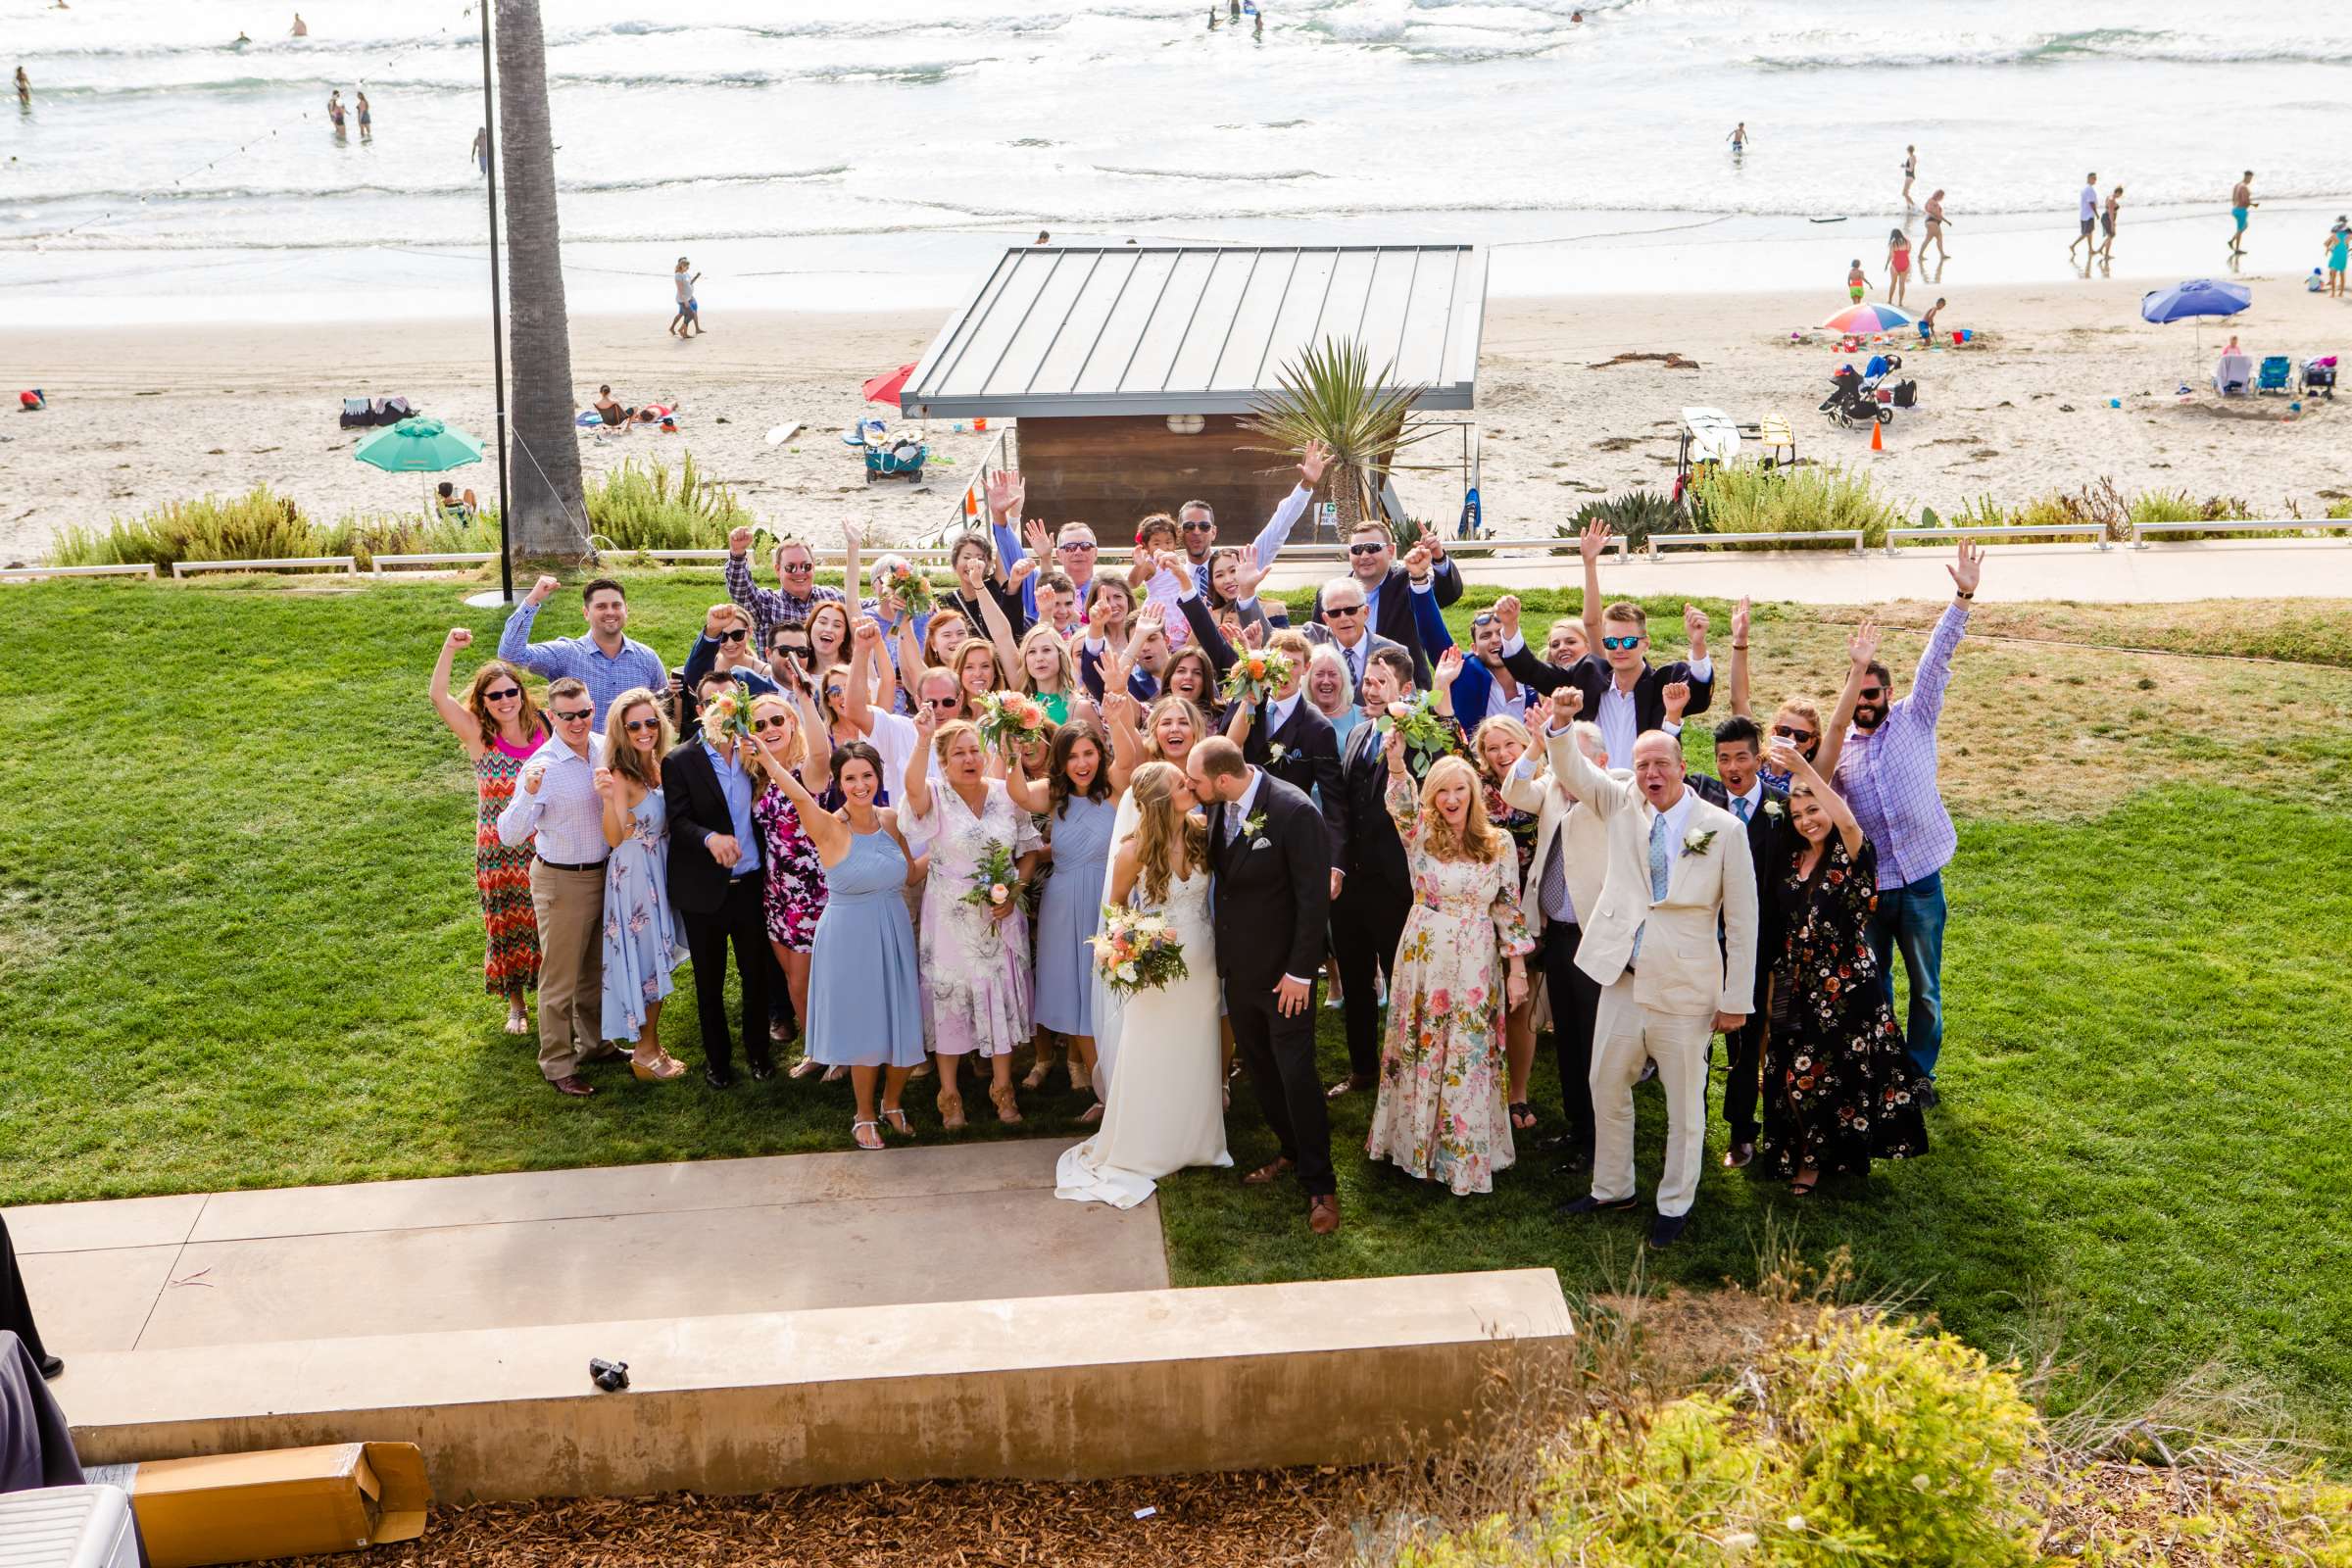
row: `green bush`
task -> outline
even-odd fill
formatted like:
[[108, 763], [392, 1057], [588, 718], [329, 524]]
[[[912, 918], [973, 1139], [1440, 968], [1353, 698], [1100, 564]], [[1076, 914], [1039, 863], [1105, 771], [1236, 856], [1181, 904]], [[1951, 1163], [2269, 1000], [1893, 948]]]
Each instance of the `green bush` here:
[[352, 555], [366, 567], [375, 555], [498, 550], [498, 516], [494, 510], [464, 523], [420, 515], [347, 515], [331, 525], [316, 522], [293, 501], [262, 485], [243, 496], [225, 500], [211, 496], [167, 504], [131, 519], [113, 518], [104, 530], [70, 526], [60, 531], [51, 555], [52, 564], [62, 565], [127, 564], [236, 560], [278, 560]]
[[2183, 522], [2250, 519], [2254, 512], [2239, 498], [2215, 496], [2198, 501], [2181, 491], [2144, 491], [2133, 497], [2129, 505], [2129, 518], [2134, 524], [2146, 522]]
[[1571, 1563], [1606, 1568], [1737, 1564], [1744, 1568], [1814, 1568], [1826, 1564], [1884, 1564], [1909, 1568], [1993, 1568], [2030, 1562], [2038, 1498], [2032, 1473], [2041, 1447], [2039, 1423], [2012, 1375], [1947, 1334], [1923, 1335], [1887, 1318], [1825, 1309], [1808, 1332], [1787, 1337], [1764, 1354], [1733, 1396], [1692, 1395], [1648, 1414], [1613, 1413], [1581, 1421], [1545, 1456], [1547, 1471], [1532, 1520], [1493, 1517], [1472, 1528], [1414, 1543], [1398, 1554], [1403, 1568], [1527, 1568]]
[[699, 470], [690, 451], [675, 477], [666, 464], [635, 459], [625, 461], [588, 485], [584, 498], [591, 530], [599, 546], [619, 552], [663, 549], [722, 548], [732, 527], [753, 525], [757, 520], [727, 486]]
[[[1862, 530], [1866, 545], [1883, 546], [1897, 517], [1891, 504], [1875, 492], [1869, 474], [1831, 466], [1788, 466], [1773, 468], [1740, 465], [1708, 467], [1696, 475], [1690, 492], [1697, 531], [1723, 533], [1765, 533], [1796, 536], [1828, 530]], [[1741, 548], [1806, 548], [1809, 542], [1798, 536], [1786, 541]]]
[[1688, 531], [1688, 520], [1668, 497], [1646, 488], [1638, 488], [1598, 501], [1586, 503], [1567, 522], [1554, 529], [1559, 537], [1576, 539], [1592, 521], [1604, 521], [1613, 533], [1625, 537], [1634, 548], [1642, 548], [1651, 534]]

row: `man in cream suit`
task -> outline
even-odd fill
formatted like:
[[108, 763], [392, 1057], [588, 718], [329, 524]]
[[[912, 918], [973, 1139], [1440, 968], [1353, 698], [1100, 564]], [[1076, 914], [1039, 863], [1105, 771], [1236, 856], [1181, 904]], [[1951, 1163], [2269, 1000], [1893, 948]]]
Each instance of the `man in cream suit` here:
[[1632, 780], [1614, 778], [1588, 760], [1572, 735], [1574, 706], [1555, 697], [1545, 737], [1553, 773], [1606, 828], [1606, 866], [1597, 904], [1584, 918], [1577, 965], [1603, 988], [1597, 1011], [1591, 1081], [1597, 1134], [1592, 1193], [1564, 1206], [1566, 1212], [1588, 1214], [1636, 1208], [1633, 1090], [1645, 1058], [1654, 1059], [1668, 1104], [1669, 1127], [1650, 1245], [1670, 1246], [1686, 1229], [1702, 1164], [1710, 1035], [1740, 1027], [1752, 1005], [1758, 895], [1744, 829], [1731, 813], [1708, 804], [1687, 788], [1680, 742], [1661, 731], [1643, 732], [1635, 743]]

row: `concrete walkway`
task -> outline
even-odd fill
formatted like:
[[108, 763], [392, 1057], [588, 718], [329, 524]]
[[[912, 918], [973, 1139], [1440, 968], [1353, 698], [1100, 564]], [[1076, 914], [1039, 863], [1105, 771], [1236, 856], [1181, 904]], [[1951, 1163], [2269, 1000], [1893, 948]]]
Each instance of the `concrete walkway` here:
[[1161, 1289], [1169, 1285], [1155, 1200], [1124, 1212], [1054, 1199], [1054, 1166], [1064, 1140], [1030, 1141], [380, 1183], [79, 1203], [11, 1210], [8, 1222], [46, 1343], [62, 1355], [643, 1319]]
[[[1991, 546], [1979, 602], [2175, 603], [2214, 599], [2352, 598], [2352, 538], [2340, 536], [2309, 541], [2201, 541], [2098, 550], [2086, 544]], [[1759, 602], [1870, 605], [1898, 600], [1940, 601], [1952, 592], [1945, 567], [1953, 549], [1925, 546], [1886, 553], [1674, 551], [1657, 560], [1604, 561], [1601, 583], [1610, 595], [1736, 599], [1745, 593]], [[1516, 588], [1577, 586], [1581, 569], [1574, 557], [1461, 558], [1469, 582]], [[1287, 550], [1273, 573], [1272, 586], [1285, 591], [1319, 583], [1346, 569], [1336, 558], [1298, 560]]]

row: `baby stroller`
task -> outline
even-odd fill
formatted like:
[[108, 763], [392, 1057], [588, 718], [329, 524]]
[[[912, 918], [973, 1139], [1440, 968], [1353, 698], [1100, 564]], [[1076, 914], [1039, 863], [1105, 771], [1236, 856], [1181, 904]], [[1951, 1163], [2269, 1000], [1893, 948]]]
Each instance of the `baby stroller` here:
[[1907, 379], [1887, 385], [1888, 378], [1903, 367], [1900, 355], [1873, 356], [1863, 372], [1856, 372], [1850, 365], [1843, 366], [1833, 378], [1833, 393], [1819, 407], [1831, 418], [1845, 428], [1890, 423], [1895, 409], [1913, 407], [1918, 399], [1916, 381]]
[[2305, 359], [2300, 366], [2300, 383], [2302, 392], [2307, 396], [2316, 392], [2331, 401], [2336, 383], [2337, 356], [2329, 355], [2325, 357]]

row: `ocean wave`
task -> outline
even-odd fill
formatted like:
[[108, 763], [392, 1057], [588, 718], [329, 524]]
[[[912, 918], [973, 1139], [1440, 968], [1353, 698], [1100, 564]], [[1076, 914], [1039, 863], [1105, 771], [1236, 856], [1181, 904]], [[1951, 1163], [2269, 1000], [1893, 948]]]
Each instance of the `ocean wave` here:
[[1317, 180], [1331, 177], [1322, 172], [1310, 170], [1277, 171], [1243, 170], [1230, 171], [1210, 170], [1163, 170], [1099, 165], [1092, 165], [1097, 172], [1125, 176], [1208, 181], [1255, 181]]
[[[9, 200], [29, 216], [34, 209], [70, 205], [142, 205], [162, 209], [190, 204], [297, 199], [307, 202], [383, 197], [425, 199], [459, 196], [470, 203], [480, 201], [481, 187], [474, 179], [460, 182], [410, 186], [366, 182], [321, 186], [227, 185], [139, 189], [91, 189], [12, 195]], [[837, 164], [807, 169], [761, 172], [687, 174], [612, 179], [559, 180], [559, 195], [625, 193], [709, 186], [755, 185], [820, 181], [852, 173], [849, 165]]]
[[2012, 39], [1990, 39], [1981, 45], [1926, 45], [1890, 35], [1884, 44], [1853, 48], [1849, 34], [1798, 34], [1776, 40], [1780, 47], [1759, 49], [1745, 57], [1748, 65], [1767, 71], [1886, 69], [1948, 66], [1984, 68], [2046, 66], [2087, 60], [2172, 64], [2341, 64], [2352, 62], [2352, 42], [2315, 38], [2265, 43], [2238, 42], [2212, 36], [2134, 28], [2102, 28], [2071, 32], [2035, 33]]

